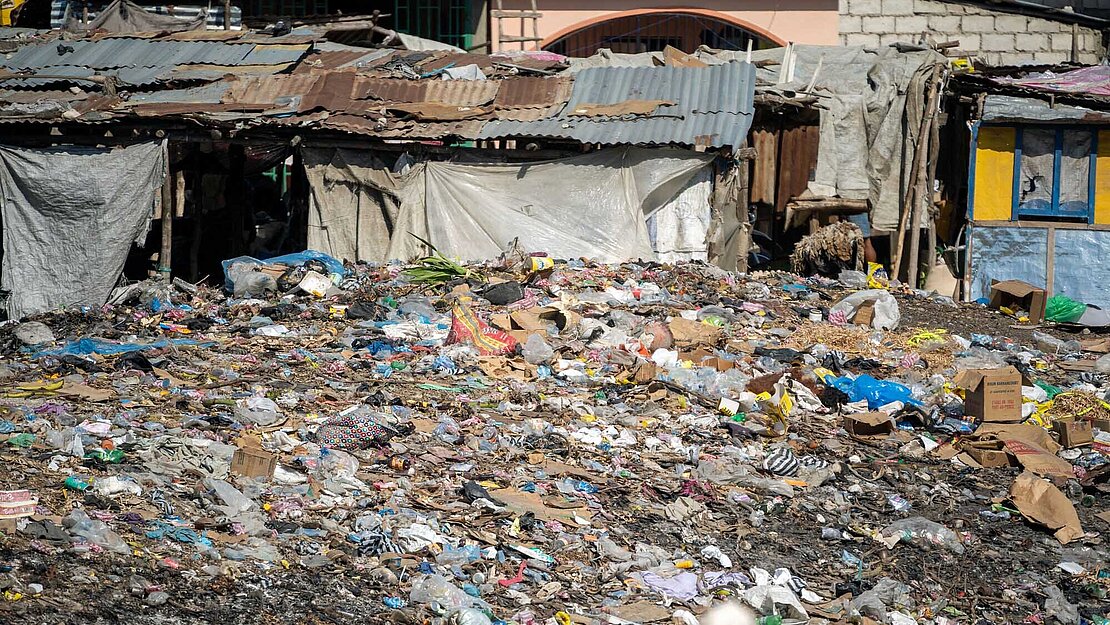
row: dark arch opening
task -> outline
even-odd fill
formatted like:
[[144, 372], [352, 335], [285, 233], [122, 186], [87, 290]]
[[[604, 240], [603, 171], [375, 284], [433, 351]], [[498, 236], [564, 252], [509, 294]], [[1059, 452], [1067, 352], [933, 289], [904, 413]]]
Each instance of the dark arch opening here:
[[575, 57], [587, 57], [604, 47], [620, 53], [637, 53], [662, 51], [667, 45], [691, 54], [701, 45], [724, 50], [745, 50], [750, 40], [754, 49], [775, 47], [779, 44], [754, 31], [721, 19], [697, 13], [677, 11], [657, 11], [618, 16], [586, 25], [566, 34], [543, 46], [544, 50]]

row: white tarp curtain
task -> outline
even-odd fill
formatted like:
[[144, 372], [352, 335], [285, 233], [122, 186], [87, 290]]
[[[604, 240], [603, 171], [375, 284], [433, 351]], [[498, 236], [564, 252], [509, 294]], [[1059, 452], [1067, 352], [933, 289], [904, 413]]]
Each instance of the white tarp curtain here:
[[697, 171], [680, 192], [648, 219], [648, 229], [657, 260], [664, 262], [673, 262], [685, 260], [708, 261], [708, 237], [713, 218], [709, 209], [713, 173], [711, 167], [704, 167]]
[[155, 199], [164, 178], [165, 146], [161, 141], [116, 148], [75, 147], [36, 149], [0, 145], [0, 214], [3, 230], [2, 288], [10, 293], [6, 309], [11, 319], [60, 307], [103, 304], [120, 276], [132, 242], [143, 243], [149, 228]]
[[[310, 239], [309, 246], [336, 256], [366, 260], [409, 259], [427, 252], [409, 232], [428, 240], [447, 256], [473, 261], [495, 257], [517, 236], [524, 247], [564, 258], [584, 256], [606, 262], [655, 257], [646, 221], [676, 200], [690, 207], [697, 198], [703, 198], [705, 220], [709, 216], [708, 186], [701, 187], [691, 196], [678, 197], [699, 173], [711, 170], [712, 156], [676, 149], [619, 148], [556, 160], [521, 164], [428, 162], [417, 164], [401, 178], [379, 169], [352, 167], [357, 155], [341, 154], [341, 164], [322, 150], [304, 150], [306, 169], [321, 168], [326, 172], [309, 175], [317, 223], [355, 223], [355, 240], [372, 239], [374, 244], [352, 246], [336, 236]], [[683, 231], [666, 229], [658, 235], [665, 246], [688, 245], [692, 235], [685, 226]], [[378, 197], [358, 190], [358, 200], [351, 199], [348, 188], [366, 186], [382, 192]], [[345, 188], [331, 182], [349, 175], [358, 181]], [[390, 245], [382, 253], [377, 246], [387, 237]], [[400, 205], [395, 221], [390, 207]]]

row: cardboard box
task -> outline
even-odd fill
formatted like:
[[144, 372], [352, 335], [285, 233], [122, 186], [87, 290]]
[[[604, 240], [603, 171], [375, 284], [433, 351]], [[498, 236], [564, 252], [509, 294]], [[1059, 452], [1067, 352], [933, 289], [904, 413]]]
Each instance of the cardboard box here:
[[1091, 444], [1093, 440], [1092, 422], [1084, 420], [1069, 420], [1065, 421], [1058, 421], [1053, 424], [1054, 431], [1058, 434], [1060, 443], [1063, 447], [1068, 449]]
[[870, 412], [866, 413], [844, 415], [843, 425], [851, 437], [859, 439], [885, 439], [896, 430], [895, 423], [888, 414], [881, 412]]
[[875, 307], [875, 301], [868, 301], [861, 303], [851, 320], [851, 324], [870, 326], [872, 323], [874, 317]]
[[722, 337], [723, 329], [719, 327], [697, 321], [692, 321], [679, 317], [675, 317], [667, 324], [673, 337], [674, 345], [681, 350], [694, 350], [698, 348], [708, 348], [716, 346]]
[[1018, 280], [1009, 280], [1005, 281], [992, 281], [990, 297], [988, 307], [996, 309], [1003, 307], [1027, 311], [1030, 323], [1036, 324], [1041, 322], [1044, 318], [1046, 303], [1046, 290]]
[[272, 478], [276, 468], [277, 456], [260, 448], [250, 447], [242, 447], [237, 449], [233, 456], [230, 469], [231, 473], [254, 478]]
[[1022, 375], [1015, 367], [1009, 366], [998, 369], [981, 369], [960, 371], [954, 381], [955, 386], [965, 389], [965, 414], [980, 418], [983, 422], [994, 423], [1016, 423], [1022, 421]]
[[1011, 466], [1015, 464], [1015, 461], [1005, 448], [1005, 444], [1000, 441], [983, 441], [979, 442], [966, 443], [962, 447], [963, 451], [983, 467], [990, 468]]
[[720, 372], [726, 371], [735, 367], [734, 361], [718, 357], [713, 351], [701, 348], [690, 351], [680, 351], [678, 357], [680, 361], [688, 360], [699, 366], [716, 368], [715, 369]]

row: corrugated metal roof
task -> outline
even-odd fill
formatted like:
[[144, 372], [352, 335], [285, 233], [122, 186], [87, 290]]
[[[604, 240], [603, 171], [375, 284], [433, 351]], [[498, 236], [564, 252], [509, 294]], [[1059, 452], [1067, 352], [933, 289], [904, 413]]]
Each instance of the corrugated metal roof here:
[[493, 101], [501, 85], [500, 81], [492, 80], [477, 81], [455, 80], [446, 81], [433, 79], [411, 80], [360, 77], [355, 84], [355, 97], [363, 99], [371, 99], [389, 102], [405, 102], [409, 103], [436, 102], [461, 106], [480, 106]]
[[[576, 75], [570, 100], [560, 116], [533, 121], [498, 120], [487, 122], [477, 138], [538, 137], [570, 139], [584, 143], [614, 144], [676, 144], [715, 147], [738, 147], [744, 142], [754, 110], [753, 97], [755, 74], [753, 66], [742, 61], [701, 68], [656, 67], [610, 68], [592, 68], [583, 70]], [[588, 118], [566, 116], [565, 112], [583, 104], [613, 104], [631, 100], [656, 100], [671, 100], [675, 105], [660, 108], [656, 115], [615, 118]]]
[[549, 108], [556, 104], [563, 104], [567, 102], [571, 94], [573, 81], [568, 77], [521, 77], [504, 81], [494, 101], [495, 107], [504, 109], [523, 108]]
[[111, 69], [125, 67], [164, 67], [189, 64], [204, 64], [230, 66], [243, 65], [266, 65], [295, 62], [307, 52], [309, 45], [292, 45], [262, 46], [246, 43], [231, 43], [204, 41], [183, 41], [128, 39], [114, 39], [59, 41], [42, 44], [25, 45], [6, 58], [0, 58], [0, 66], [16, 69], [28, 69], [60, 65], [90, 67], [98, 69]]

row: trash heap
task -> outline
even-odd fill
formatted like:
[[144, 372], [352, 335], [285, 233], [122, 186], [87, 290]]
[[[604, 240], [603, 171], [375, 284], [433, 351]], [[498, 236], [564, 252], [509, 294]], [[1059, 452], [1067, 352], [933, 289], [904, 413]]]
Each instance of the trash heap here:
[[1108, 623], [1110, 576], [1102, 534], [1110, 517], [1110, 407], [1106, 401], [1110, 340], [1024, 324], [998, 311], [904, 288], [875, 271], [842, 273], [839, 280], [778, 272], [738, 275], [697, 263], [599, 265], [512, 250], [483, 265], [461, 265], [436, 254], [409, 266], [353, 266], [313, 251], [269, 260], [229, 259], [223, 288], [151, 281], [121, 288], [102, 309], [59, 311], [0, 327], [0, 622], [353, 623], [519, 624], [652, 623]]

